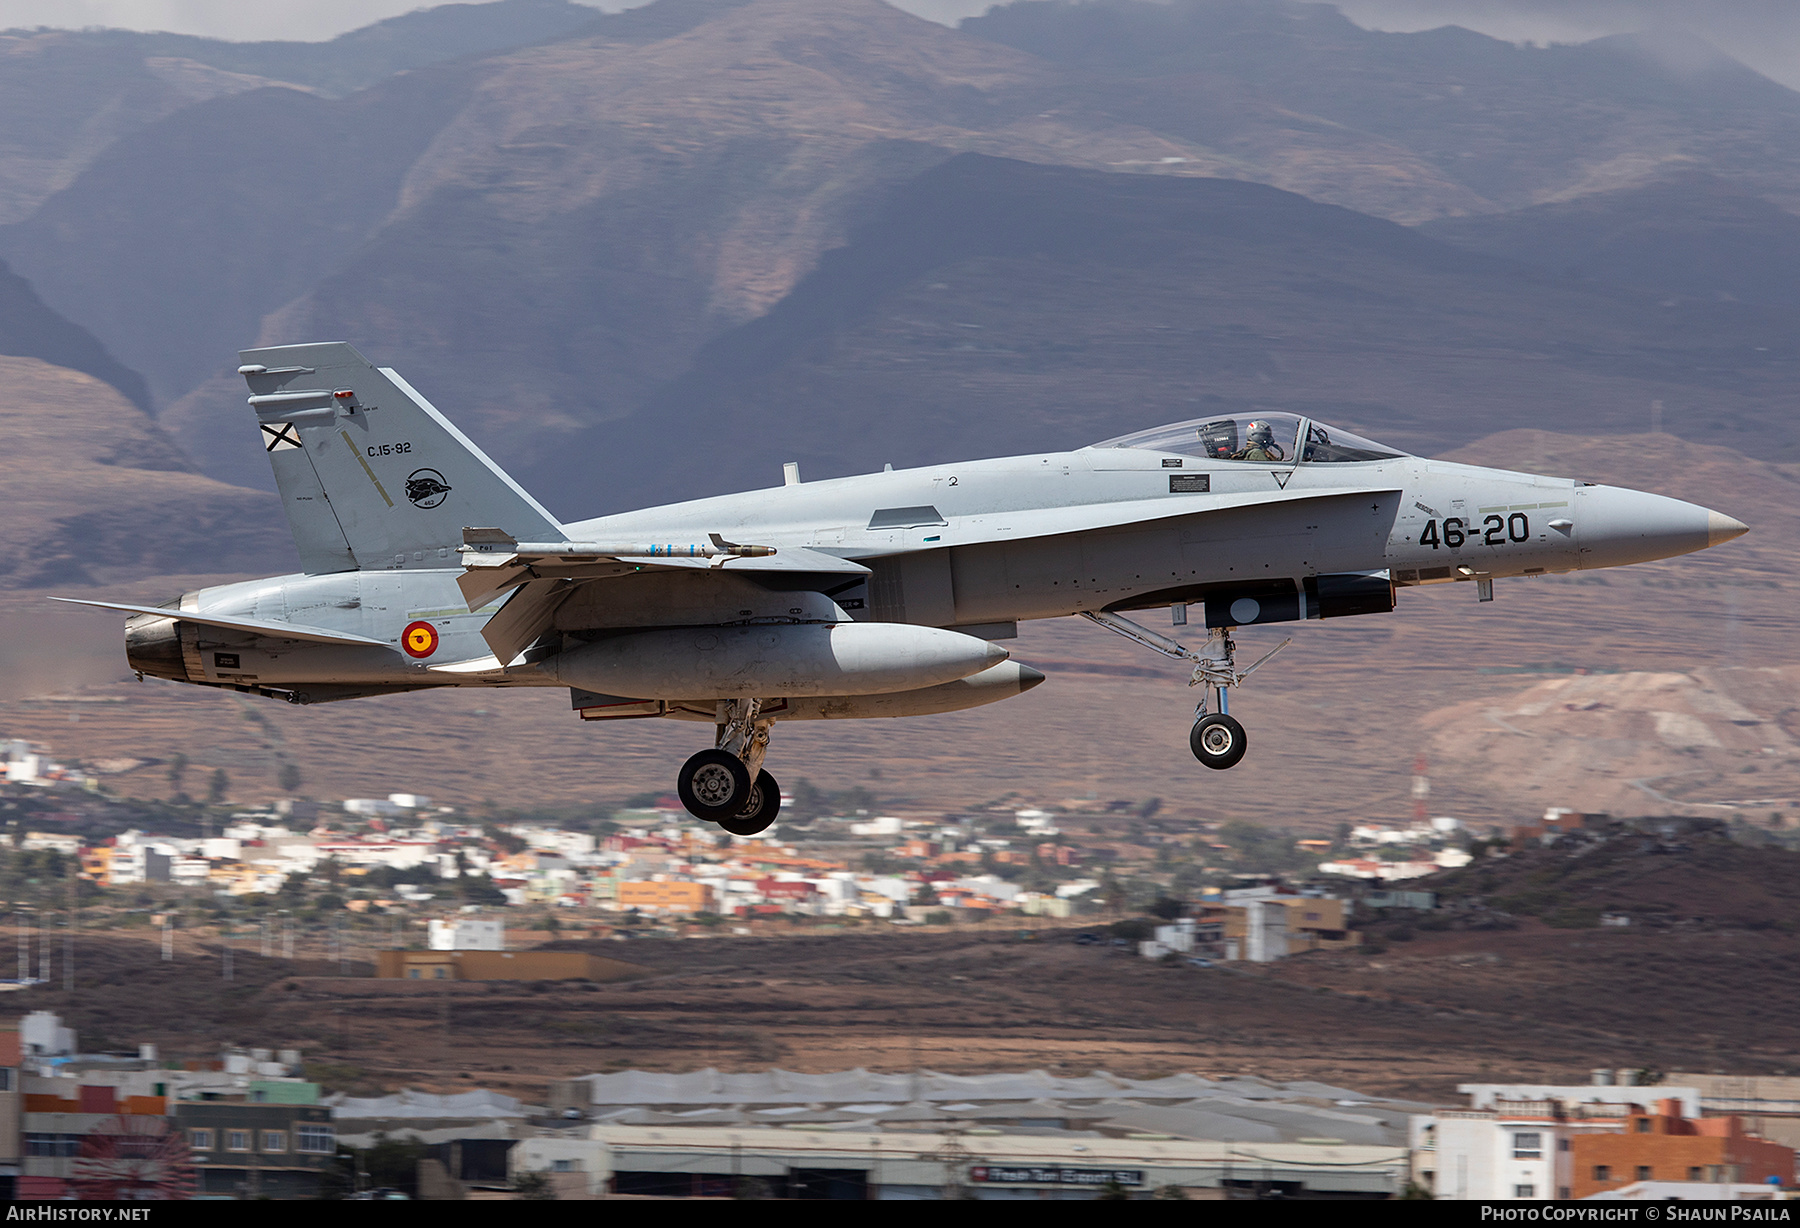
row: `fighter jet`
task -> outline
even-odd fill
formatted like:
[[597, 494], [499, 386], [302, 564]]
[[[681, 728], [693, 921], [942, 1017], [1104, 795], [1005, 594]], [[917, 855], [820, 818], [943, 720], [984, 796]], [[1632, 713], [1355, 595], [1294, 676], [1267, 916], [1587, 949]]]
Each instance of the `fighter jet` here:
[[[1247, 733], [1228, 710], [1229, 694], [1287, 641], [1240, 669], [1234, 632], [1243, 626], [1390, 613], [1403, 587], [1466, 581], [1487, 602], [1495, 579], [1625, 565], [1708, 548], [1747, 531], [1735, 518], [1652, 493], [1414, 457], [1329, 424], [1285, 413], [1221, 416], [1159, 426], [1070, 451], [971, 461], [804, 483], [790, 464], [782, 486], [562, 524], [393, 370], [375, 367], [347, 343], [319, 343], [242, 351], [240, 369], [305, 572], [202, 589], [160, 606], [81, 602], [127, 613], [126, 656], [138, 674], [308, 704], [448, 686], [565, 688], [582, 719], [674, 718], [713, 725], [713, 739], [679, 770], [676, 791], [691, 813], [740, 836], [765, 831], [780, 810], [780, 786], [762, 764], [780, 721], [907, 716], [971, 708], [1020, 694], [1045, 680], [1002, 647], [1023, 620], [1079, 616], [1189, 665], [1200, 694], [1188, 743], [1201, 765], [1226, 770], [1244, 757]], [[1197, 650], [1127, 617], [1160, 609], [1177, 629], [1197, 613], [1206, 638]]]

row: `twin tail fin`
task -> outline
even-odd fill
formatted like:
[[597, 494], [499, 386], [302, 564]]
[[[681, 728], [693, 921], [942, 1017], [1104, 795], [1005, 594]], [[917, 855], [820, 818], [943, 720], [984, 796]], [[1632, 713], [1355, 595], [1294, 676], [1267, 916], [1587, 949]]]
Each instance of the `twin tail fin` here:
[[305, 570], [309, 573], [459, 566], [465, 526], [502, 526], [518, 539], [550, 542], [568, 539], [557, 520], [392, 369], [375, 367], [349, 344], [333, 342], [242, 350], [240, 367]]

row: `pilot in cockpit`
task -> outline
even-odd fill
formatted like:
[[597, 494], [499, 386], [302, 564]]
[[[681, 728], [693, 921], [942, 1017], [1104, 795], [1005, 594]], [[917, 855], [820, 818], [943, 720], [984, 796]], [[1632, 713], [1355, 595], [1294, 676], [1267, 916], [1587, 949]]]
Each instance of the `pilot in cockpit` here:
[[1276, 462], [1284, 459], [1283, 450], [1274, 441], [1273, 429], [1267, 421], [1254, 420], [1247, 424], [1245, 437], [1246, 447], [1233, 455], [1230, 459], [1255, 462]]

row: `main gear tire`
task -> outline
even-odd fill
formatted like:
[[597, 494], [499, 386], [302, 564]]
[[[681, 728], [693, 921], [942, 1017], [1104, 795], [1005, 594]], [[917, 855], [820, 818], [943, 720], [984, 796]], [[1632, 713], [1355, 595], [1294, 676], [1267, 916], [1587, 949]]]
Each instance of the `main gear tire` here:
[[750, 800], [752, 784], [748, 771], [740, 759], [722, 750], [708, 749], [695, 754], [684, 765], [678, 774], [677, 793], [685, 808], [696, 817], [706, 821], [716, 822], [736, 816]]
[[1195, 723], [1190, 734], [1190, 747], [1194, 755], [1203, 765], [1216, 770], [1228, 769], [1242, 760], [1247, 748], [1246, 734], [1242, 725], [1229, 715], [1214, 713], [1205, 716]]
[[781, 808], [780, 786], [767, 770], [759, 772], [744, 808], [735, 816], [718, 820], [719, 826], [732, 835], [746, 837], [758, 835], [767, 830], [774, 822]]

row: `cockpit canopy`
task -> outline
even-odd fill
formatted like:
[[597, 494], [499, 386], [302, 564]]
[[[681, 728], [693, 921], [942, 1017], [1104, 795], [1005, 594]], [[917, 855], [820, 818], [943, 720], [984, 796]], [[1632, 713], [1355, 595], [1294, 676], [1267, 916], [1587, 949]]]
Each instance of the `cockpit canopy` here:
[[1273, 413], [1197, 419], [1156, 427], [1097, 443], [1094, 448], [1133, 448], [1199, 457], [1212, 461], [1291, 462], [1298, 452], [1300, 462], [1327, 464], [1393, 460], [1406, 455], [1355, 434], [1292, 414]]

